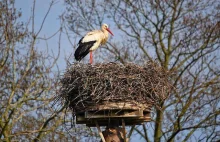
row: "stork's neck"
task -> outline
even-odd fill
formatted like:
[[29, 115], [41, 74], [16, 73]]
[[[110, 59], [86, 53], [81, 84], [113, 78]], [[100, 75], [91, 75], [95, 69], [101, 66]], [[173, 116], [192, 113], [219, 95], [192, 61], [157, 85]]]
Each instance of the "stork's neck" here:
[[103, 34], [104, 32], [105, 38], [108, 38], [108, 34], [109, 34], [107, 30], [103, 29], [102, 30]]
[[104, 33], [104, 36], [101, 41], [101, 44], [105, 44], [107, 42], [108, 38], [108, 31], [104, 29], [100, 30]]

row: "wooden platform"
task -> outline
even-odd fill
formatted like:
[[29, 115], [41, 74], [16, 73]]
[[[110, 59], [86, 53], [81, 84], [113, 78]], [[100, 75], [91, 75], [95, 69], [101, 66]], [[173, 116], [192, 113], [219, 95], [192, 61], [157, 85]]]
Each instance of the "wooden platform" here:
[[143, 123], [143, 122], [147, 122], [151, 121], [150, 113], [151, 111], [151, 106], [144, 104], [139, 104], [136, 102], [122, 102], [118, 103], [110, 102], [104, 102], [103, 104], [92, 107], [87, 111], [83, 112], [78, 112], [76, 115], [76, 123], [79, 124], [85, 124], [90, 127], [94, 127], [96, 126], [95, 121], [97, 121], [100, 126], [108, 126], [113, 122], [117, 121], [121, 124], [123, 118], [125, 125], [139, 125]]

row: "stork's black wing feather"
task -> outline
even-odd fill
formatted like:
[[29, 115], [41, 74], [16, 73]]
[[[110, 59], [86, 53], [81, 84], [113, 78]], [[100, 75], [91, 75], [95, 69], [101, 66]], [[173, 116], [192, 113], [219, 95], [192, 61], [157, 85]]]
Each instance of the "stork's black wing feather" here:
[[80, 61], [90, 52], [90, 48], [93, 46], [96, 41], [91, 41], [83, 43], [82, 44], [82, 40], [83, 38], [79, 41], [78, 46], [78, 48], [76, 50], [74, 55], [76, 60], [79, 61]]

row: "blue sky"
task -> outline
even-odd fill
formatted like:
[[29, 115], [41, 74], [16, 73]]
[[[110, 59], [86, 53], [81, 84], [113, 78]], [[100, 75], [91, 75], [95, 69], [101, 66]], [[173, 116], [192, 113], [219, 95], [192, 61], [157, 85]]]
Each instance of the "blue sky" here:
[[[59, 16], [65, 11], [65, 7], [63, 1], [59, 1], [57, 0], [51, 9], [50, 13], [49, 13], [45, 22], [42, 30], [40, 34], [40, 37], [49, 37], [55, 33], [60, 27], [60, 23]], [[35, 31], [38, 31], [40, 27], [44, 17], [49, 7], [51, 0], [36, 0], [35, 9], [35, 21], [34, 23]], [[19, 1], [15, 1], [15, 5], [17, 9], [21, 9], [22, 13], [21, 21], [28, 21], [31, 16], [32, 16], [33, 0], [21, 0]], [[58, 62], [59, 68], [62, 70], [64, 70], [66, 66], [65, 65], [65, 60], [64, 62], [65, 53], [67, 56], [74, 51], [71, 45], [64, 34], [62, 35], [61, 44], [61, 55]], [[45, 40], [40, 40], [37, 42], [37, 46], [40, 50], [44, 51], [46, 48], [48, 43], [49, 50], [55, 52], [53, 53], [57, 53], [59, 37], [58, 34], [57, 35], [47, 41], [47, 44]]]
[[[63, 1], [64, 0], [57, 0], [55, 5], [52, 8], [45, 22], [44, 26], [40, 35], [41, 37], [45, 36], [48, 37], [55, 33], [60, 27], [59, 15], [60, 15], [65, 11], [65, 7]], [[35, 29], [38, 30], [45, 15], [50, 4], [51, 0], [36, 0], [35, 17]], [[74, 49], [73, 48], [69, 42], [66, 36], [65, 37], [64, 33], [61, 41], [61, 55], [59, 61], [58, 60], [58, 65], [61, 71], [64, 71], [66, 66], [65, 65], [64, 57], [74, 53]], [[22, 13], [22, 17], [21, 20], [24, 21], [28, 21], [28, 20], [32, 13], [31, 12], [32, 10], [33, 0], [15, 0], [17, 9], [21, 9]], [[58, 35], [56, 35], [48, 41], [48, 48], [56, 53], [57, 52], [58, 44]], [[42, 40], [38, 42], [39, 51], [40, 50], [44, 50], [46, 47], [46, 42]], [[140, 141], [139, 136], [135, 136], [132, 141]], [[115, 33], [117, 29], [113, 27], [112, 32], [113, 30], [114, 35], [118, 35]], [[117, 38], [114, 36], [114, 40], [115, 39]], [[73, 59], [70, 60], [73, 61]]]
[[[55, 33], [60, 27], [60, 22], [59, 17], [65, 10], [64, 2], [61, 0], [59, 1], [57, 0], [55, 5], [52, 8], [46, 20], [43, 28], [40, 34], [40, 37], [49, 37]], [[43, 19], [48, 9], [51, 0], [36, 0], [35, 11], [35, 32], [39, 29]], [[63, 34], [61, 41], [61, 55], [58, 62], [58, 65], [61, 71], [65, 71], [66, 65], [64, 58], [69, 55], [74, 53], [74, 50], [72, 46], [69, 42], [66, 36], [66, 35]], [[28, 21], [32, 14], [33, 0], [19, 0], [15, 1], [15, 5], [17, 9], [21, 9], [22, 13], [21, 21]], [[39, 50], [44, 51], [46, 48], [48, 43], [49, 50], [55, 52], [53, 53], [57, 53], [58, 45], [58, 41], [59, 37], [57, 33], [57, 35], [50, 39], [49, 39], [47, 45], [44, 40], [41, 40], [37, 42], [37, 46]], [[143, 141], [143, 139], [141, 140], [139, 136], [135, 136], [134, 138], [133, 136], [131, 141], [139, 141], [139, 142]], [[115, 35], [115, 29], [114, 27], [112, 30]], [[70, 60], [73, 61], [73, 59]]]

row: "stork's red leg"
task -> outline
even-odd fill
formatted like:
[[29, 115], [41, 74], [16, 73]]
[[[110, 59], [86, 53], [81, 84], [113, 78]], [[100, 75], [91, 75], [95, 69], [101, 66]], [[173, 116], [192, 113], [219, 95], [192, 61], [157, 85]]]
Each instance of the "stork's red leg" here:
[[91, 52], [90, 50], [90, 64], [94, 63], [93, 62], [92, 50]]

